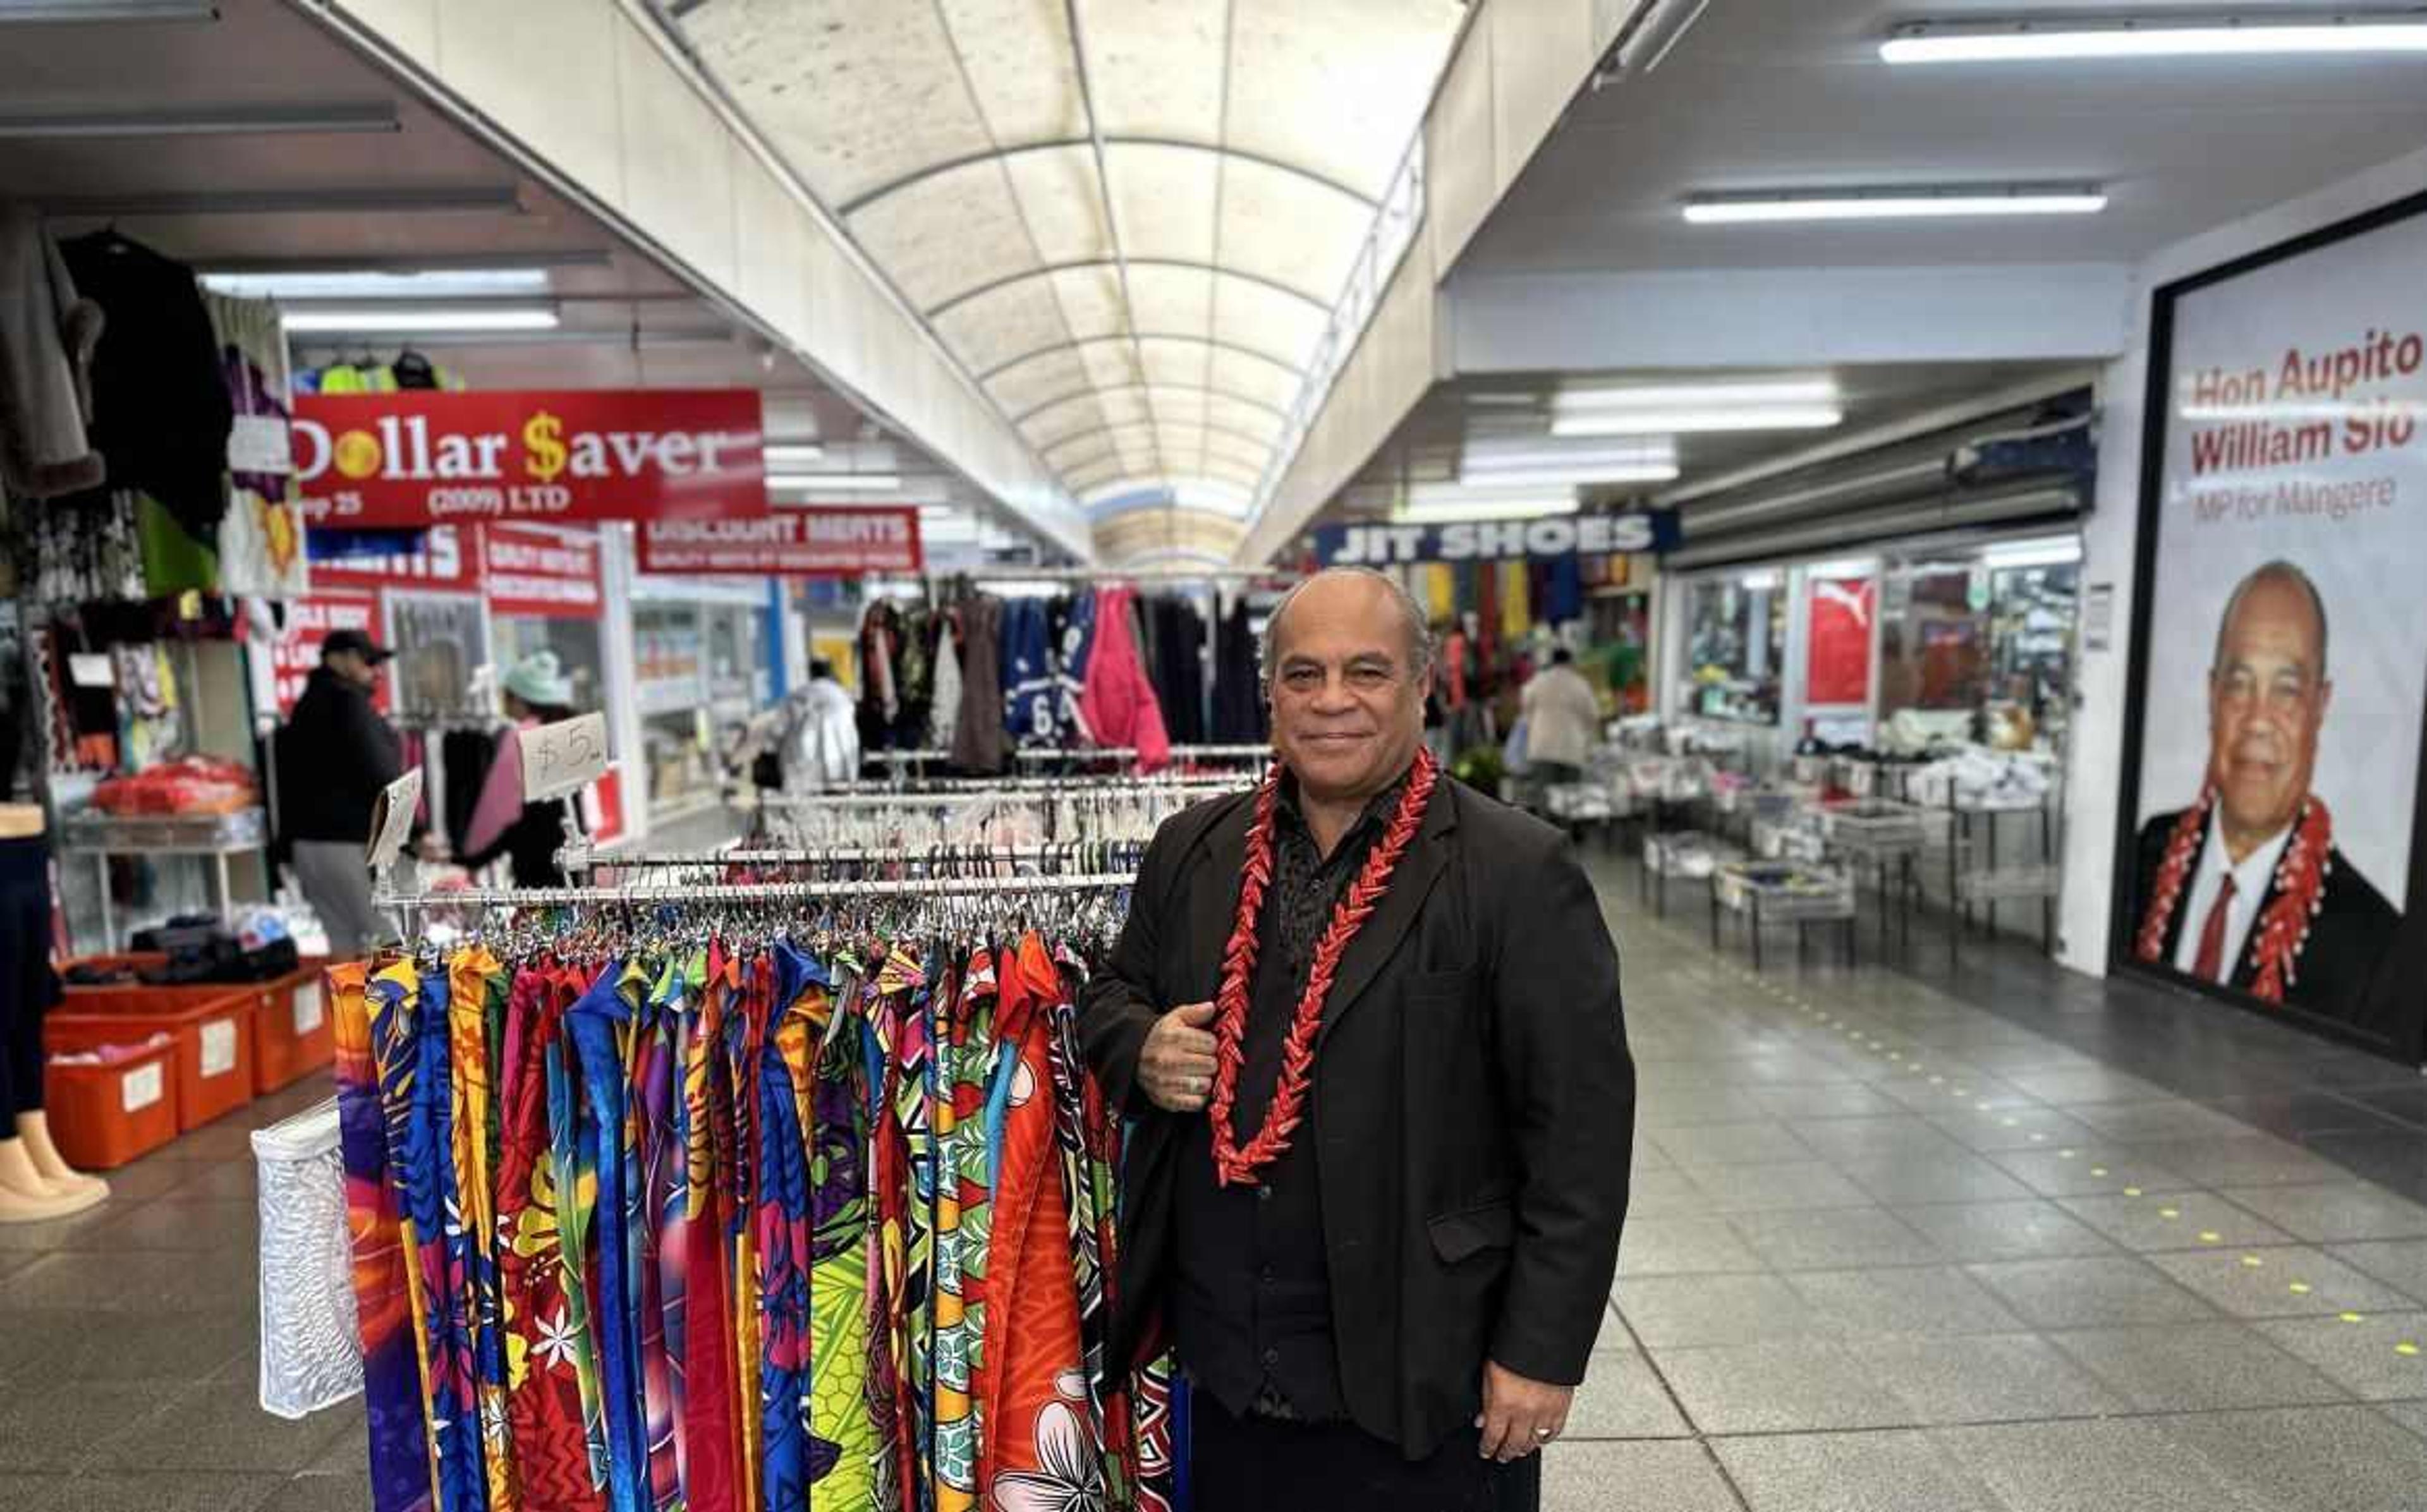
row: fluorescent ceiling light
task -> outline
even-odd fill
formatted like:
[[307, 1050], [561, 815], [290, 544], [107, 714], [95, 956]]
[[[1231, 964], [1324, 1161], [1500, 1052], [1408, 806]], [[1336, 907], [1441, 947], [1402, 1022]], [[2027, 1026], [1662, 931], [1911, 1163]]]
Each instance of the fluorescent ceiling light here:
[[209, 0], [0, 0], [0, 24], [212, 22], [219, 20], [218, 7]]
[[0, 116], [0, 139], [86, 139], [266, 135], [333, 135], [395, 133], [401, 127], [394, 107], [383, 105], [334, 105], [247, 109], [196, 109], [124, 110], [66, 114]]
[[790, 443], [769, 441], [762, 446], [763, 465], [770, 470], [774, 469], [809, 466], [823, 460], [825, 454], [823, 446], [811, 443]]
[[1843, 411], [1834, 405], [1800, 405], [1700, 410], [1626, 410], [1585, 412], [1562, 415], [1553, 420], [1552, 434], [1564, 437], [1678, 433], [1813, 430], [1832, 428], [1843, 422]]
[[1740, 586], [1749, 591], [1774, 591], [1782, 586], [1784, 580], [1782, 572], [1774, 568], [1752, 570], [1739, 575], [1737, 580]]
[[1589, 384], [1562, 388], [1554, 400], [1554, 409], [1560, 412], [1621, 409], [1704, 409], [1738, 405], [1832, 405], [1840, 397], [1833, 380], [1820, 378], [1693, 383], [1594, 386]]
[[1890, 64], [1920, 64], [2427, 52], [2427, 17], [2413, 11], [2357, 11], [2309, 19], [2279, 11], [2236, 15], [2163, 14], [2073, 20], [1976, 22], [1922, 22], [1901, 26], [1881, 45], [1881, 57]]
[[1539, 496], [1526, 500], [1409, 500], [1395, 511], [1393, 517], [1402, 523], [1424, 524], [1473, 521], [1527, 520], [1574, 515], [1579, 510], [1574, 497]]
[[1982, 563], [1994, 570], [2077, 563], [2082, 559], [2082, 547], [2078, 537], [2060, 537], [1990, 546], [1982, 552]]
[[1558, 487], [1674, 481], [1680, 474], [1675, 462], [1638, 462], [1592, 465], [1574, 464], [1531, 468], [1514, 468], [1462, 472], [1459, 479], [1462, 485]]
[[2108, 205], [2105, 189], [2095, 185], [2019, 186], [1889, 188], [1700, 195], [1687, 200], [1683, 208], [1684, 219], [1695, 224], [1768, 223], [2095, 214]]
[[900, 476], [889, 474], [809, 473], [792, 474], [771, 474], [765, 479], [768, 487], [813, 492], [894, 492], [902, 487]]
[[394, 306], [323, 307], [289, 310], [283, 317], [289, 333], [380, 333], [546, 332], [559, 329], [560, 317], [554, 309], [542, 306]]
[[1867, 577], [1875, 572], [1877, 565], [1876, 558], [1853, 558], [1810, 563], [1805, 569], [1808, 576], [1828, 580]]
[[544, 294], [550, 288], [548, 271], [535, 267], [454, 269], [266, 272], [204, 272], [200, 280], [207, 289], [234, 298], [301, 301], [359, 299], [462, 298]]

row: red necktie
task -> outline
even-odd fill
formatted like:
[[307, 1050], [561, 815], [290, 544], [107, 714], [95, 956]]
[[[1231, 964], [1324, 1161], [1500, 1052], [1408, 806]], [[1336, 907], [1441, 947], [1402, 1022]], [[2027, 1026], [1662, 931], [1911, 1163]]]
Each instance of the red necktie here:
[[2230, 906], [2238, 890], [2234, 877], [2228, 872], [2205, 921], [2192, 973], [2203, 980], [2223, 983], [2223, 948]]

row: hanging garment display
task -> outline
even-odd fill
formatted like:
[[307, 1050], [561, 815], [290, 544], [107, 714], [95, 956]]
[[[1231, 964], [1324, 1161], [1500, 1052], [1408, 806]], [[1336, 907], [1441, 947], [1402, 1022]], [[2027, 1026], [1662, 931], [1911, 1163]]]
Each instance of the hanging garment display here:
[[307, 594], [310, 585], [301, 504], [291, 493], [292, 460], [285, 337], [279, 311], [271, 301], [238, 300], [206, 291], [204, 300], [220, 344], [222, 375], [235, 413], [229, 447], [229, 508], [218, 532], [219, 591], [232, 595], [291, 599]]
[[105, 319], [99, 305], [79, 294], [60, 252], [34, 211], [21, 204], [0, 204], [0, 493], [26, 499], [51, 499], [99, 486], [106, 475], [105, 463], [90, 443], [88, 431], [92, 415], [91, 366]]
[[1008, 757], [1005, 697], [1002, 677], [1002, 642], [1003, 634], [1003, 601], [992, 595], [969, 593], [953, 608], [960, 661], [961, 699], [948, 748], [953, 767], [969, 772], [993, 773], [1002, 771]]
[[1021, 598], [1004, 602], [1001, 626], [1001, 694], [1004, 707], [1003, 724], [1011, 740], [1021, 747], [1058, 746], [1062, 743], [1059, 713], [1063, 696], [1055, 679], [1047, 604], [1040, 599]]
[[106, 322], [93, 362], [92, 439], [106, 463], [108, 486], [152, 496], [197, 542], [213, 543], [227, 502], [224, 479], [234, 411], [221, 373], [219, 347], [192, 269], [111, 230], [69, 240], [60, 250], [78, 291], [100, 305]]
[[1078, 707], [1081, 731], [1096, 744], [1136, 750], [1138, 770], [1151, 774], [1171, 762], [1170, 743], [1156, 697], [1132, 637], [1132, 611], [1136, 594], [1127, 588], [1105, 588], [1095, 593], [1094, 634]]
[[[1165, 1371], [1133, 1402], [1104, 1356], [1120, 1126], [1083, 1070], [1073, 1009], [1085, 961], [1115, 923], [1100, 902], [1061, 909], [1066, 936], [975, 925], [987, 895], [1048, 883], [975, 882], [947, 928], [797, 908], [707, 927], [680, 917], [694, 888], [597, 894], [597, 913], [485, 929], [450, 955], [424, 950], [331, 972], [356, 1287], [365, 1323], [374, 1502], [380, 1512], [477, 1512], [508, 1507], [636, 1512], [977, 1511], [1036, 1506], [1169, 1509], [1174, 1492]], [[1118, 877], [1062, 879], [1108, 900]]]
[[1258, 649], [1246, 597], [1236, 598], [1219, 625], [1215, 660], [1214, 738], [1219, 743], [1252, 743], [1268, 738], [1268, 713], [1261, 682]]

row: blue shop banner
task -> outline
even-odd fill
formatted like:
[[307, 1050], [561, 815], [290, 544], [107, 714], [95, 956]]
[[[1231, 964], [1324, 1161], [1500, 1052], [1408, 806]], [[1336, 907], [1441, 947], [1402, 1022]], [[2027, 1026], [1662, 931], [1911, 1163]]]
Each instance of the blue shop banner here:
[[1486, 561], [1670, 551], [1680, 541], [1677, 511], [1670, 508], [1600, 514], [1554, 515], [1537, 519], [1420, 524], [1384, 522], [1320, 527], [1312, 533], [1316, 556], [1323, 565], [1385, 566], [1416, 562]]

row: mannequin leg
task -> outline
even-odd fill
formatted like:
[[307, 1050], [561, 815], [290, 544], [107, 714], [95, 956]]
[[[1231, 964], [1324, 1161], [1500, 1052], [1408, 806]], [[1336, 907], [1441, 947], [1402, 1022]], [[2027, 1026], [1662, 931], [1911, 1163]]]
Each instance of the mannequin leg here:
[[67, 1195], [95, 1190], [105, 1198], [110, 1193], [106, 1181], [100, 1177], [73, 1170], [57, 1148], [47, 1126], [46, 1113], [40, 1109], [19, 1113], [16, 1122], [19, 1136], [38, 1174], [51, 1190]]
[[42, 1221], [73, 1214], [97, 1205], [106, 1194], [106, 1185], [79, 1193], [64, 1194], [49, 1190], [36, 1170], [22, 1137], [0, 1139], [0, 1223]]

